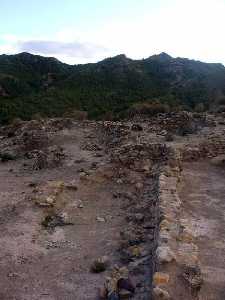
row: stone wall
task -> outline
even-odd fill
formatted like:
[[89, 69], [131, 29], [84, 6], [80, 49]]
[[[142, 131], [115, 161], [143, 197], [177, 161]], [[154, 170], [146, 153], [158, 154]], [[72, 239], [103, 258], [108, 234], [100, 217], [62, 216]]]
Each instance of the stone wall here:
[[181, 151], [182, 160], [185, 161], [194, 161], [198, 160], [202, 158], [211, 158], [221, 154], [225, 154], [225, 141], [224, 136], [214, 136], [212, 137], [205, 139], [207, 140], [202, 141], [197, 144], [189, 145], [187, 147], [183, 147]]
[[198, 257], [198, 248], [188, 230], [182, 222], [181, 213], [182, 215], [182, 199], [179, 198], [178, 189], [180, 183], [181, 163], [181, 158], [179, 152], [174, 154], [174, 157], [169, 160], [167, 165], [163, 169], [159, 178], [159, 211], [160, 213], [159, 222], [158, 245], [156, 251], [156, 269], [153, 278], [153, 299], [157, 300], [162, 299], [178, 299], [187, 300], [196, 299], [197, 295], [202, 283], [202, 280]]
[[138, 144], [126, 144], [122, 146], [113, 152], [112, 157], [113, 161], [118, 162], [124, 165], [132, 167], [135, 163], [136, 162], [142, 160], [149, 160], [153, 163], [158, 162], [163, 162], [167, 160], [169, 155], [170, 155], [170, 151], [168, 147], [164, 144], [160, 143], [140, 143]]

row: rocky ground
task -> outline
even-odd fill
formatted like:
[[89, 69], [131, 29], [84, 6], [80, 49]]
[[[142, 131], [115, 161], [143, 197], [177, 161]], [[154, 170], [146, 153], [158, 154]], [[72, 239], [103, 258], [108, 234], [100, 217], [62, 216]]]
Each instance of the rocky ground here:
[[203, 285], [200, 294], [200, 299], [204, 300], [225, 299], [225, 292], [224, 288], [225, 276], [225, 226], [224, 228], [225, 220], [225, 203], [224, 199], [225, 191], [225, 168], [205, 161], [200, 162], [195, 162], [184, 166], [183, 176], [182, 180], [183, 184], [181, 188], [180, 193], [183, 198], [183, 222], [188, 224], [189, 232], [195, 237], [200, 254], [202, 275], [203, 275]]
[[[9, 300], [16, 299], [20, 300], [41, 299], [45, 300], [66, 299], [86, 300], [91, 299], [136, 299], [140, 300], [159, 299], [171, 299], [164, 291], [164, 285], [155, 275], [158, 270], [164, 272], [157, 255], [162, 217], [159, 198], [159, 176], [168, 165], [173, 168], [177, 168], [177, 163], [174, 159], [175, 153], [179, 154], [180, 162], [203, 159], [209, 161], [211, 157], [223, 154], [225, 149], [224, 137], [225, 123], [223, 114], [218, 116], [182, 113], [169, 115], [160, 115], [149, 120], [139, 119], [121, 122], [100, 122], [84, 121], [80, 122], [69, 119], [56, 119], [25, 122], [16, 122], [12, 125], [0, 128], [0, 265], [0, 299]], [[186, 180], [180, 199], [185, 195], [184, 205], [189, 201], [187, 187], [191, 184]], [[191, 173], [195, 174], [195, 165], [190, 165], [184, 172]], [[189, 209], [196, 212], [201, 208], [197, 204]], [[172, 297], [174, 286], [168, 289]], [[202, 247], [199, 243], [199, 249], [204, 248], [205, 240]], [[207, 260], [207, 252], [202, 258]], [[209, 177], [213, 175], [209, 170]], [[210, 213], [212, 208], [208, 207]]]

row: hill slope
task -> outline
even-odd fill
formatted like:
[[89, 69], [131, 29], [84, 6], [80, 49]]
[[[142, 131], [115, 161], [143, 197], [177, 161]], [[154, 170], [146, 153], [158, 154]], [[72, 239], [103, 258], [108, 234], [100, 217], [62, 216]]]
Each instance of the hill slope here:
[[86, 110], [91, 117], [99, 117], [110, 111], [115, 115], [121, 115], [133, 104], [139, 102], [152, 102], [156, 100], [174, 106], [182, 105], [192, 108], [201, 103], [207, 108], [224, 99], [225, 91], [225, 67], [221, 64], [211, 64], [180, 58], [173, 58], [165, 53], [155, 55], [143, 60], [132, 60], [123, 55], [119, 55], [115, 57], [106, 59], [98, 63], [72, 66], [60, 62], [54, 58], [48, 58], [25, 53], [14, 55], [0, 55], [0, 122], [4, 123], [16, 117], [28, 119], [34, 114], [39, 113], [44, 116], [59, 116], [74, 109]]

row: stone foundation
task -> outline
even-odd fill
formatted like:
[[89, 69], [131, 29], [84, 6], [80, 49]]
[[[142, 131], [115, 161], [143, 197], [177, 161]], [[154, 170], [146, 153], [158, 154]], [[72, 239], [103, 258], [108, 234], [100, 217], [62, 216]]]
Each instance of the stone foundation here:
[[196, 299], [197, 295], [202, 283], [201, 271], [200, 269], [198, 255], [198, 248], [195, 243], [194, 238], [188, 230], [187, 226], [182, 223], [182, 199], [179, 198], [178, 191], [180, 180], [180, 174], [181, 170], [180, 165], [180, 159], [179, 154], [174, 154], [174, 159], [168, 161], [168, 163], [163, 169], [159, 177], [159, 210], [160, 214], [159, 219], [158, 245], [156, 251], [155, 257], [157, 266], [153, 278], [153, 299], [178, 299], [182, 300], [191, 299]]

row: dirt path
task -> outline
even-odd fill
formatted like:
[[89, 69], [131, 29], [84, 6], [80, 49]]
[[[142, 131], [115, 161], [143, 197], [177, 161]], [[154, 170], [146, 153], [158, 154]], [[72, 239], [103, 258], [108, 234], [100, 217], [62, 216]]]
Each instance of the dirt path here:
[[208, 162], [197, 162], [184, 164], [183, 179], [183, 187], [179, 193], [183, 203], [183, 207], [184, 219], [190, 230], [195, 237], [199, 248], [199, 255], [204, 281], [200, 295], [200, 300], [220, 300], [225, 299], [225, 197], [225, 168], [214, 166]]
[[[91, 129], [76, 128], [75, 130], [67, 130], [60, 132], [53, 137], [52, 144], [63, 146], [66, 154], [66, 159], [61, 167], [32, 172], [23, 167], [23, 161], [8, 162], [0, 165], [0, 258], [0, 300], [7, 300], [17, 299], [21, 300], [58, 299], [94, 299], [97, 294], [97, 290], [104, 282], [106, 274], [93, 274], [89, 271], [93, 260], [108, 254], [111, 264], [118, 262], [118, 256], [117, 252], [119, 239], [119, 232], [125, 219], [121, 217], [120, 209], [121, 199], [113, 199], [114, 183], [107, 179], [107, 171], [104, 166], [107, 158], [101, 152], [82, 150], [84, 142], [92, 142], [85, 136], [93, 134]], [[47, 197], [51, 191], [49, 186], [62, 182], [66, 184], [74, 180], [77, 184], [78, 190], [64, 189], [62, 193], [59, 213], [65, 213], [75, 225], [71, 226], [56, 227], [51, 231], [46, 230], [40, 225], [46, 213], [44, 208], [36, 206], [32, 198]], [[88, 170], [90, 180], [82, 180], [81, 174]], [[35, 187], [28, 186], [30, 182], [35, 183]], [[98, 217], [103, 218], [103, 222], [97, 221]], [[97, 152], [102, 155], [96, 157]]]

